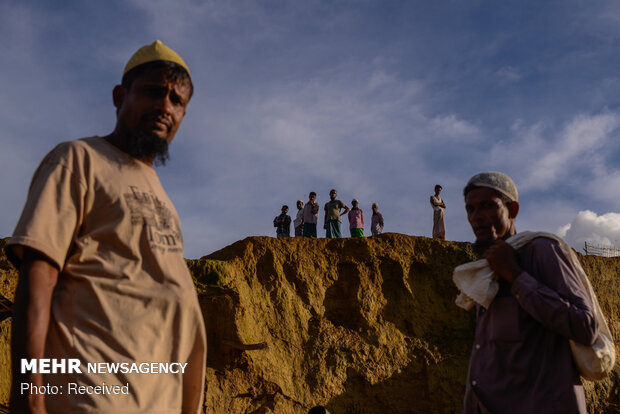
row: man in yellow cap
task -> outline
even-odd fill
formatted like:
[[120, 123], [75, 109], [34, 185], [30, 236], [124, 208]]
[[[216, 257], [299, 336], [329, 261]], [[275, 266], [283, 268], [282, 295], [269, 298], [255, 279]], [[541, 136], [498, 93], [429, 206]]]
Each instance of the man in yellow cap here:
[[7, 255], [20, 271], [14, 309], [12, 348], [13, 383], [11, 393], [11, 413], [199, 413], [202, 404], [206, 348], [204, 324], [193, 283], [183, 258], [183, 243], [178, 215], [158, 180], [153, 164], [164, 164], [168, 157], [168, 148], [184, 116], [193, 88], [188, 67], [178, 55], [159, 41], [138, 50], [126, 65], [121, 84], [113, 88], [113, 101], [118, 113], [115, 130], [106, 137], [93, 137], [61, 143], [44, 158], [33, 177], [25, 207], [7, 248]]

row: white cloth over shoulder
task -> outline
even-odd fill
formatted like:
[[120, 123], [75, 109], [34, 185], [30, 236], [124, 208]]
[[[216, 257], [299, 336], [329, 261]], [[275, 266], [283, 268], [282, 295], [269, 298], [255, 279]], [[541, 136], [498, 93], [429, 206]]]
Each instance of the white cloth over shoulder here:
[[[553, 233], [525, 231], [512, 236], [505, 241], [517, 250], [522, 248], [535, 238], [544, 237], [556, 241], [573, 266], [576, 270], [582, 284], [589, 293], [599, 325], [599, 334], [592, 346], [584, 345], [570, 340], [571, 350], [579, 372], [583, 378], [594, 381], [605, 378], [613, 368], [615, 361], [615, 346], [608, 326], [597, 299], [586, 274], [573, 250], [568, 246], [564, 240]], [[496, 275], [490, 268], [487, 259], [482, 259], [477, 261], [464, 264], [456, 267], [453, 273], [453, 280], [460, 292], [455, 302], [461, 308], [469, 310], [477, 303], [488, 309], [499, 289]]]
[[[487, 309], [497, 293], [499, 288], [496, 275], [490, 268], [487, 259], [481, 259], [477, 261], [464, 264], [456, 267], [453, 273], [453, 280], [460, 292], [456, 300], [456, 304], [466, 310], [471, 309], [477, 302]], [[515, 249], [518, 250], [535, 238], [540, 237], [545, 237], [564, 243], [562, 240], [553, 234], [541, 232], [523, 232], [512, 236], [505, 241]]]
[[487, 259], [482, 259], [477, 261], [464, 264], [456, 267], [453, 273], [453, 280], [460, 292], [456, 299], [455, 303], [460, 307], [466, 310], [470, 310], [477, 302], [487, 309], [491, 302], [498, 292], [499, 286], [494, 273], [490, 268]]

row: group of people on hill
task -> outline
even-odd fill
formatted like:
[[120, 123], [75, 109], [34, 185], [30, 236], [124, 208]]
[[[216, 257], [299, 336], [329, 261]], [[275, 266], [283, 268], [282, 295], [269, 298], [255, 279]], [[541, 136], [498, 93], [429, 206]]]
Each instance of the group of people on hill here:
[[[290, 231], [291, 222], [293, 222], [295, 237], [317, 237], [317, 226], [320, 207], [316, 200], [316, 192], [310, 192], [308, 203], [304, 206], [303, 200], [297, 200], [297, 212], [296, 217], [293, 221], [288, 214], [289, 209], [288, 205], [282, 205], [281, 214], [274, 218], [273, 223], [278, 238], [286, 238], [291, 236]], [[351, 201], [352, 206], [351, 210], [345, 203], [337, 199], [337, 189], [332, 189], [329, 194], [331, 200], [325, 204], [324, 227], [326, 231], [326, 238], [343, 238], [341, 230], [341, 216], [347, 214], [351, 237], [364, 237], [365, 216], [363, 210], [359, 208], [359, 202], [356, 198]], [[432, 237], [445, 240], [445, 226], [444, 215], [445, 203], [439, 196], [442, 190], [442, 185], [435, 185], [435, 194], [430, 196], [430, 202], [433, 209], [433, 222]], [[383, 233], [384, 223], [384, 217], [378, 210], [378, 203], [373, 203], [371, 207], [373, 212], [371, 220], [371, 235], [377, 235]]]
[[[351, 209], [343, 202], [337, 199], [337, 189], [332, 189], [329, 194], [331, 200], [324, 205], [324, 227], [327, 238], [343, 238], [341, 230], [341, 216], [347, 214], [349, 222], [350, 237], [364, 237], [365, 217], [357, 199], [353, 199]], [[302, 200], [297, 200], [297, 215], [293, 222], [294, 226], [295, 237], [317, 237], [317, 226], [320, 207], [316, 199], [316, 192], [310, 192], [308, 201], [305, 206]], [[274, 218], [273, 224], [278, 238], [290, 237], [290, 230], [291, 218], [288, 214], [288, 205], [282, 205], [281, 214]], [[384, 217], [378, 210], [378, 203], [372, 203], [371, 232], [373, 236], [383, 233], [384, 223]]]

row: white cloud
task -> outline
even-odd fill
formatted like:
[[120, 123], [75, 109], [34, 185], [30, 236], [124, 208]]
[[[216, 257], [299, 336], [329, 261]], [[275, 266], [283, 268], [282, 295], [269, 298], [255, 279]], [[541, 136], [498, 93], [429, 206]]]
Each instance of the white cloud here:
[[534, 162], [543, 154], [548, 152], [548, 144], [545, 139], [548, 133], [549, 127], [545, 122], [538, 122], [528, 126], [522, 119], [517, 119], [509, 126], [513, 136], [502, 137], [498, 137], [493, 144], [489, 153], [488, 164], [480, 168], [485, 169], [503, 171], [509, 174], [516, 182], [520, 191], [524, 191], [528, 188], [524, 178]]
[[579, 212], [572, 222], [562, 226], [556, 232], [567, 241], [567, 243], [577, 250], [582, 251], [585, 242], [596, 245], [606, 247], [613, 246], [620, 249], [620, 214], [611, 212], [599, 216], [596, 213], [589, 210], [584, 210]]
[[[605, 170], [601, 148], [613, 146], [616, 141], [614, 134], [620, 124], [620, 113], [605, 113], [591, 116], [577, 115], [558, 133], [554, 133], [553, 124], [543, 121], [528, 126], [520, 119], [513, 121], [510, 129], [514, 135], [508, 139], [501, 139], [497, 141], [490, 152], [492, 165], [501, 165], [503, 170], [516, 172], [514, 176], [521, 191], [548, 189], [562, 180], [566, 182], [584, 181], [583, 191], [589, 194], [588, 189], [591, 185], [586, 181], [593, 172]], [[603, 177], [598, 176], [591, 184]]]
[[559, 236], [564, 238], [571, 227], [571, 224], [569, 223], [559, 227], [556, 232]]
[[479, 134], [479, 129], [474, 125], [462, 119], [457, 118], [455, 115], [451, 114], [446, 116], [439, 116], [430, 120], [430, 127], [436, 136], [446, 138], [476, 138], [476, 135]]
[[[343, 157], [358, 156], [366, 150], [373, 151], [380, 147], [404, 145], [400, 136], [389, 131], [429, 121], [420, 115], [414, 104], [420, 86], [413, 81], [401, 81], [383, 72], [366, 67], [358, 67], [358, 72], [353, 73], [350, 67], [343, 67], [326, 73], [317, 74], [312, 80], [301, 80], [279, 85], [270, 90], [264, 90], [262, 94], [241, 104], [245, 127], [252, 131], [251, 138], [238, 130], [238, 139], [245, 141], [252, 157], [266, 157], [296, 163], [315, 174], [333, 175], [334, 169]], [[453, 116], [450, 121], [457, 124], [455, 128], [465, 128]], [[381, 136], [381, 146], [377, 145], [376, 138]]]
[[620, 171], [617, 167], [617, 162], [613, 162], [613, 166], [608, 166], [604, 161], [605, 152], [602, 152], [592, 164], [591, 169], [592, 175], [592, 179], [585, 189], [588, 193], [589, 197], [594, 200], [600, 200], [611, 204], [611, 209], [615, 210], [620, 209]]
[[[237, 19], [242, 16], [249, 14], [255, 10], [251, 2], [244, 2], [243, 7], [236, 6], [234, 2], [215, 0], [196, 2], [189, 0], [180, 0], [172, 2], [167, 0], [131, 0], [130, 3], [152, 19], [149, 26], [150, 31], [166, 39], [171, 43], [175, 42], [182, 43], [185, 36], [190, 34], [199, 25], [209, 26], [229, 24], [231, 19]], [[183, 22], [183, 24], [171, 24], [171, 22]]]
[[563, 174], [571, 170], [588, 156], [590, 151], [599, 149], [605, 142], [611, 139], [610, 133], [617, 128], [619, 121], [618, 114], [604, 114], [603, 115], [589, 116], [579, 115], [569, 123], [556, 140], [547, 148], [547, 152], [534, 163], [531, 173], [522, 184], [529, 188], [547, 188], [554, 184]]
[[522, 76], [519, 70], [511, 66], [504, 66], [497, 70], [495, 74], [501, 81], [507, 83], [516, 82], [520, 80]]

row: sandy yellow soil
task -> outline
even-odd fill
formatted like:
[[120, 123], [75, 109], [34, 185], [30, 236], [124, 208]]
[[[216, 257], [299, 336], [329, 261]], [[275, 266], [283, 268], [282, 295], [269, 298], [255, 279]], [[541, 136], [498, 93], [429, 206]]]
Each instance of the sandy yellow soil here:
[[[396, 234], [361, 239], [278, 239], [267, 237], [249, 237], [198, 260], [188, 260], [188, 265], [194, 276], [208, 332], [207, 386], [205, 392], [206, 413], [306, 413], [312, 405], [324, 404], [334, 413], [459, 413], [474, 328], [474, 312], [466, 312], [454, 305], [457, 291], [452, 282], [452, 269], [457, 265], [474, 259], [471, 245]], [[607, 316], [620, 354], [620, 258], [589, 257], [581, 257]], [[620, 369], [617, 364], [612, 377], [596, 384], [585, 383], [590, 413], [620, 413]], [[7, 403], [9, 383], [8, 346], [10, 320], [0, 323], [0, 403]], [[12, 298], [17, 274], [0, 254], [0, 293]]]

